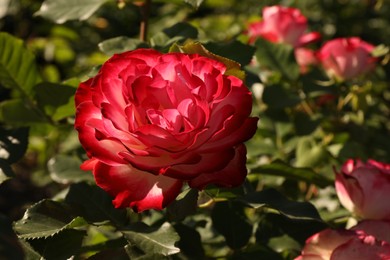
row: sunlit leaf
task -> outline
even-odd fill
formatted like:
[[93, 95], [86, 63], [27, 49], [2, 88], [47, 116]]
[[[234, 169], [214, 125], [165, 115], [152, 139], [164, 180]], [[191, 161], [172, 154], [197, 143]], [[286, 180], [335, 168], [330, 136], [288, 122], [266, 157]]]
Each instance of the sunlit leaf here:
[[65, 229], [82, 226], [87, 223], [80, 217], [76, 217], [72, 216], [70, 209], [65, 205], [61, 203], [50, 200], [42, 200], [29, 208], [25, 213], [22, 219], [15, 223], [15, 230], [20, 237], [26, 239], [46, 238], [54, 235]]
[[278, 211], [283, 215], [291, 219], [298, 220], [310, 220], [319, 222], [323, 222], [318, 212], [315, 207], [311, 204], [307, 202], [298, 202], [290, 200], [285, 197], [274, 189], [267, 189], [259, 192], [253, 192], [243, 196], [242, 201], [246, 204], [254, 208], [268, 207], [274, 209]]
[[60, 183], [67, 184], [73, 182], [89, 181], [93, 182], [94, 180], [93, 176], [90, 172], [86, 172], [80, 169], [81, 160], [75, 157], [68, 156], [59, 154], [48, 161], [48, 168], [51, 178], [56, 181]]
[[315, 167], [320, 165], [326, 161], [328, 157], [328, 154], [325, 148], [322, 144], [318, 144], [314, 141], [312, 137], [308, 136], [310, 137], [302, 137], [299, 141], [297, 145], [296, 154], [296, 159], [295, 166], [300, 167]]
[[265, 174], [270, 175], [281, 176], [295, 180], [299, 180], [304, 181], [315, 184], [321, 187], [325, 187], [333, 184], [333, 181], [324, 176], [319, 174], [315, 172], [309, 168], [299, 168], [293, 167], [280, 160], [276, 160], [268, 164], [262, 165], [251, 169], [252, 174]]
[[41, 81], [41, 78], [36, 67], [35, 58], [33, 54], [25, 48], [23, 41], [8, 34], [0, 31], [0, 84], [6, 87], [19, 91], [23, 98], [30, 96], [34, 85]]
[[158, 228], [150, 227], [143, 223], [132, 224], [134, 225], [121, 231], [131, 244], [137, 246], [141, 250], [146, 253], [151, 254], [161, 254], [166, 256], [178, 253], [181, 250], [175, 246], [175, 243], [180, 240], [178, 235], [170, 224], [166, 222]]
[[101, 5], [108, 0], [49, 0], [45, 0], [42, 4], [39, 11], [34, 14], [39, 15], [51, 20], [57, 23], [63, 23], [69, 20], [84, 20], [89, 18]]

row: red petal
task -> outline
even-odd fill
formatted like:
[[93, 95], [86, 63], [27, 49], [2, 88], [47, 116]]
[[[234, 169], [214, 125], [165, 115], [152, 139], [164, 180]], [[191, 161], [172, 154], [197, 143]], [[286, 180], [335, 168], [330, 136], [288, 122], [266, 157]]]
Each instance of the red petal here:
[[227, 187], [233, 187], [241, 185], [245, 179], [247, 174], [246, 163], [246, 147], [242, 144], [237, 146], [235, 150], [235, 156], [225, 168], [219, 171], [208, 173], [202, 174], [188, 182], [189, 186], [193, 188], [202, 189], [209, 184], [214, 184], [218, 186]]
[[152, 209], [161, 210], [174, 200], [181, 191], [182, 183], [181, 181], [160, 175], [154, 175], [150, 173], [138, 170], [134, 168], [130, 165], [112, 166], [100, 162], [95, 165], [94, 172], [96, 183], [107, 192], [114, 197], [113, 203], [116, 208], [132, 207], [137, 212], [141, 212], [145, 210]]

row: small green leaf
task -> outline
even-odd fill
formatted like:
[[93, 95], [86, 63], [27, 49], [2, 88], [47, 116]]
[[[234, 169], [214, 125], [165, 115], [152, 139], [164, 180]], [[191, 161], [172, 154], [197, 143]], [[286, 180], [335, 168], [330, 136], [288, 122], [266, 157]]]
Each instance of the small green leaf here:
[[225, 237], [227, 245], [233, 249], [237, 249], [242, 247], [246, 245], [251, 237], [253, 228], [246, 216], [244, 212], [244, 205], [233, 201], [225, 201], [221, 202], [218, 202], [214, 207], [212, 211], [211, 216], [213, 223], [213, 227], [220, 233]]
[[57, 23], [63, 23], [69, 20], [84, 20], [89, 18], [103, 3], [107, 2], [107, 0], [54, 0], [45, 0], [42, 4], [39, 11], [34, 14], [39, 15], [43, 17], [51, 20]]
[[25, 213], [22, 219], [15, 223], [15, 230], [21, 238], [27, 239], [46, 238], [54, 235], [65, 229], [77, 227], [82, 226], [86, 224], [84, 220], [80, 217], [74, 218], [71, 213], [69, 208], [65, 205], [61, 203], [55, 201], [47, 200], [42, 200], [29, 208]]
[[200, 5], [205, 1], [203, 0], [184, 0], [184, 2], [190, 4], [193, 8], [197, 8], [196, 9], [200, 7]]
[[300, 138], [300, 139], [297, 145], [296, 154], [296, 159], [295, 166], [300, 167], [307, 167], [312, 168], [320, 165], [326, 161], [328, 157], [328, 154], [324, 146], [320, 144], [317, 144], [311, 136], [307, 136]]
[[20, 92], [23, 97], [30, 97], [34, 85], [41, 81], [35, 61], [35, 58], [33, 54], [25, 48], [23, 41], [8, 34], [0, 31], [0, 84], [8, 88], [14, 89]]
[[128, 239], [131, 244], [136, 246], [145, 253], [152, 254], [161, 254], [165, 256], [172, 255], [180, 252], [180, 249], [175, 246], [175, 244], [180, 239], [178, 235], [171, 225], [167, 221], [158, 228], [150, 227], [143, 223], [137, 223], [126, 229], [121, 231], [126, 239]]
[[169, 51], [170, 52], [178, 52], [190, 54], [198, 54], [218, 61], [221, 62], [226, 65], [226, 70], [225, 75], [231, 75], [243, 80], [245, 79], [245, 72], [241, 69], [240, 64], [235, 61], [215, 54], [207, 50], [201, 43], [189, 40], [184, 43], [184, 45], [180, 45], [176, 44], [172, 45]]
[[135, 39], [124, 36], [120, 36], [118, 37], [112, 38], [99, 43], [98, 46], [100, 50], [101, 51], [105, 54], [111, 56], [115, 54], [133, 50], [140, 48], [147, 48], [148, 46], [146, 43], [138, 39]]
[[276, 210], [286, 217], [290, 219], [297, 220], [307, 220], [319, 222], [323, 222], [318, 212], [315, 207], [311, 204], [307, 202], [298, 202], [289, 200], [277, 191], [273, 189], [267, 189], [258, 192], [249, 193], [242, 197], [242, 202], [254, 208], [268, 207]]
[[251, 169], [252, 174], [265, 174], [269, 175], [282, 176], [294, 180], [299, 180], [304, 181], [318, 185], [320, 187], [325, 187], [331, 185], [333, 185], [333, 181], [324, 176], [319, 174], [315, 172], [309, 168], [298, 168], [292, 167], [284, 162], [280, 160], [275, 160], [269, 164], [258, 166], [255, 168]]
[[295, 60], [294, 51], [293, 47], [285, 44], [278, 44], [272, 43], [262, 38], [258, 38], [255, 44], [257, 49], [255, 54], [258, 62], [263, 66], [281, 73], [281, 75], [287, 79], [292, 81], [296, 80], [299, 76], [299, 67]]
[[[103, 190], [95, 185], [90, 185], [86, 183], [78, 183], [71, 185], [68, 193], [66, 196], [65, 201], [71, 205], [75, 211], [89, 222], [101, 222], [109, 220], [113, 224], [118, 227], [125, 225], [128, 221], [127, 217], [127, 213], [125, 209], [115, 209], [112, 203], [112, 198]], [[83, 174], [91, 174], [86, 172]]]
[[72, 182], [76, 182], [87, 181], [93, 182], [94, 180], [93, 175], [89, 172], [84, 171], [80, 169], [81, 162], [78, 158], [59, 154], [52, 158], [48, 162], [48, 168], [51, 178], [56, 181], [63, 184], [68, 184]]
[[40, 109], [57, 121], [70, 116], [74, 115], [75, 111], [74, 104], [74, 96], [76, 88], [66, 85], [50, 83], [40, 83], [34, 87], [35, 91], [35, 98], [37, 102]]

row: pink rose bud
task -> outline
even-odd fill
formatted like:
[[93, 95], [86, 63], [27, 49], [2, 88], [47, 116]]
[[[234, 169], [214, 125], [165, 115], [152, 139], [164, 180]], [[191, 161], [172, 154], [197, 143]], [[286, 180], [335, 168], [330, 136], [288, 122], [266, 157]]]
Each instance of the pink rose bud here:
[[390, 165], [382, 163], [372, 160], [368, 160], [366, 164], [360, 161], [348, 160], [342, 167], [340, 172], [336, 172], [336, 179], [335, 184], [337, 194], [341, 203], [344, 207], [358, 216], [364, 219], [390, 220], [390, 200], [386, 198], [390, 198]]
[[80, 84], [75, 96], [76, 112], [75, 127], [78, 131], [80, 141], [90, 159], [83, 163], [82, 168], [93, 172], [97, 184], [114, 197], [113, 203], [115, 207], [132, 207], [136, 212], [151, 209], [162, 209], [176, 198], [185, 182], [192, 188], [203, 189], [208, 183], [224, 187], [238, 186], [243, 182], [247, 174], [246, 163], [246, 149], [243, 143], [255, 134], [258, 119], [250, 116], [253, 98], [241, 79], [225, 74], [227, 67], [221, 62], [195, 54], [191, 55], [180, 53], [163, 54], [151, 49], [140, 49], [115, 55], [104, 63], [96, 76]]
[[262, 37], [274, 43], [283, 43], [291, 45], [294, 47], [299, 47], [315, 41], [319, 40], [320, 36], [318, 32], [306, 33], [307, 27], [307, 18], [301, 14], [300, 10], [293, 8], [276, 5], [274, 6], [265, 7], [262, 12], [262, 20], [259, 22], [250, 23], [248, 30], [248, 34], [250, 38], [250, 42], [253, 43], [257, 37]]
[[370, 54], [374, 48], [374, 46], [364, 41], [357, 37], [352, 37], [350, 38], [340, 38], [328, 41], [323, 46], [318, 53], [318, 59], [322, 66], [325, 70], [329, 77], [335, 78], [339, 80], [345, 80], [354, 78], [366, 73], [373, 69], [377, 60]]
[[[388, 238], [388, 235], [384, 237], [383, 232], [377, 232], [379, 229], [383, 229], [389, 233], [389, 223], [378, 221], [372, 221], [360, 226], [356, 226], [356, 229], [350, 230], [338, 230], [326, 229], [308, 238], [300, 256], [294, 260], [347, 260], [351, 259], [356, 260], [366, 260], [371, 259], [386, 260], [390, 260], [390, 245], [388, 241], [380, 239], [383, 237]], [[363, 229], [367, 228], [367, 232]]]

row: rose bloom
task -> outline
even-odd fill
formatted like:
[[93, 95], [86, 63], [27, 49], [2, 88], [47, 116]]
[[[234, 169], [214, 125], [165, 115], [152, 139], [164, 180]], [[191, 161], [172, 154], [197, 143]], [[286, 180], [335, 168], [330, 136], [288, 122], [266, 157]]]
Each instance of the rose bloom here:
[[306, 17], [302, 15], [299, 9], [298, 9], [276, 5], [274, 6], [269, 6], [262, 9], [262, 21], [250, 23], [247, 32], [250, 38], [250, 42], [253, 43], [257, 37], [262, 37], [274, 43], [283, 43], [291, 45], [294, 47], [299, 47], [315, 41], [319, 40], [320, 34], [316, 32], [306, 33], [307, 27], [307, 21]]
[[360, 223], [351, 230], [337, 230], [327, 229], [315, 234], [306, 240], [306, 243], [300, 255], [294, 260], [345, 260], [349, 259], [358, 260], [372, 260], [370, 259], [386, 260], [390, 260], [390, 223], [383, 221], [367, 221]]
[[390, 200], [386, 198], [390, 198], [390, 164], [381, 163], [373, 160], [369, 160], [365, 163], [360, 161], [348, 160], [342, 167], [340, 172], [336, 172], [336, 178], [335, 185], [337, 194], [342, 205], [347, 209], [363, 219], [375, 219], [390, 220]]
[[339, 80], [344, 80], [351, 79], [360, 75], [367, 73], [375, 67], [375, 62], [378, 60], [372, 56], [371, 53], [374, 48], [374, 46], [364, 41], [357, 37], [352, 37], [350, 38], [339, 38], [328, 41], [321, 48], [317, 54], [319, 62], [325, 70], [329, 77], [335, 78]]
[[253, 22], [249, 24], [247, 32], [250, 43], [254, 43], [258, 37], [262, 37], [271, 42], [276, 43], [282, 43], [290, 45], [294, 47], [296, 60], [300, 67], [302, 73], [307, 72], [309, 64], [310, 65], [316, 64], [317, 61], [313, 51], [307, 48], [301, 48], [303, 46], [316, 41], [320, 39], [320, 34], [317, 32], [306, 33], [307, 27], [307, 21], [306, 17], [302, 15], [299, 9], [277, 5], [273, 6], [265, 7], [262, 12], [262, 20], [257, 22]]
[[203, 56], [178, 53], [163, 54], [151, 49], [139, 49], [115, 55], [104, 63], [96, 76], [80, 84], [75, 96], [76, 112], [75, 127], [78, 131], [80, 141], [90, 159], [83, 163], [81, 167], [85, 170], [92, 170], [97, 184], [114, 197], [113, 203], [115, 207], [131, 207], [138, 212], [149, 209], [161, 209], [174, 200], [185, 182], [192, 188], [202, 189], [209, 184], [225, 187], [239, 186], [246, 178], [246, 149], [243, 143], [255, 134], [258, 119], [250, 117], [252, 102], [251, 94], [241, 79], [225, 74], [226, 66], [222, 63]]

